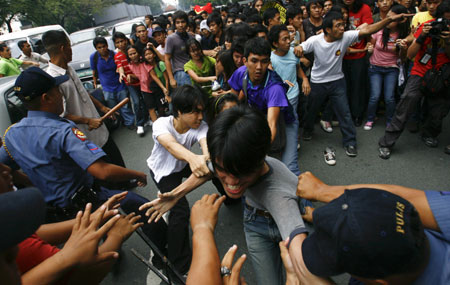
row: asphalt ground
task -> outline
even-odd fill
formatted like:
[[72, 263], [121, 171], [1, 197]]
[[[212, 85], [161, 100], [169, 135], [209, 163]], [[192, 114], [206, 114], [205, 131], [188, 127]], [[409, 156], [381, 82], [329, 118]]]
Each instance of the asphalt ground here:
[[[389, 160], [383, 160], [378, 157], [378, 139], [384, 134], [384, 120], [376, 121], [374, 127], [371, 131], [364, 131], [362, 127], [357, 128], [358, 156], [352, 159], [346, 155], [341, 143], [342, 137], [339, 128], [335, 127], [333, 133], [324, 133], [317, 124], [311, 141], [300, 141], [301, 147], [299, 151], [299, 163], [301, 171], [310, 171], [327, 184], [336, 185], [367, 183], [395, 184], [425, 190], [450, 190], [450, 155], [444, 153], [443, 148], [450, 143], [450, 120], [448, 116], [444, 122], [443, 131], [439, 138], [439, 146], [435, 148], [426, 147], [420, 138], [420, 133], [413, 134], [406, 130], [398, 141]], [[148, 259], [150, 248], [134, 233], [131, 238], [123, 246], [120, 259], [113, 272], [106, 277], [102, 284], [160, 284], [159, 279], [152, 273], [148, 274], [147, 267], [131, 254], [130, 249], [134, 248]], [[242, 221], [242, 206], [238, 204], [230, 207], [224, 205], [220, 208], [218, 223], [215, 234], [217, 245], [221, 258], [229, 248], [235, 243], [239, 248], [237, 256], [247, 253]], [[148, 173], [146, 161], [150, 154], [153, 146], [153, 140], [151, 134], [151, 127], [146, 127], [146, 133], [144, 137], [138, 137], [135, 132], [122, 127], [113, 133], [113, 137], [119, 147], [126, 162], [127, 167]], [[191, 206], [205, 194], [217, 193], [212, 183], [208, 182], [188, 195], [187, 198]], [[329, 166], [324, 162], [323, 151], [328, 145], [336, 148], [337, 162], [336, 166]], [[148, 186], [134, 190], [151, 200], [155, 198], [157, 190], [149, 175]], [[250, 260], [247, 260], [241, 272], [249, 284], [255, 284], [254, 274]], [[334, 278], [338, 284], [347, 284], [349, 276], [345, 274]], [[200, 149], [195, 146], [194, 151], [199, 153]], [[314, 206], [321, 206], [318, 202]]]

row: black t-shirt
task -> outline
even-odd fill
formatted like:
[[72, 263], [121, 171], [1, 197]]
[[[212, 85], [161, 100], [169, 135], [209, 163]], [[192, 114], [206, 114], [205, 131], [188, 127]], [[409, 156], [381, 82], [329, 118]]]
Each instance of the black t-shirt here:
[[218, 44], [215, 40], [215, 35], [211, 34], [208, 38], [202, 38], [202, 42], [201, 42], [203, 51], [204, 50], [211, 50], [218, 46], [220, 46], [224, 45], [225, 41], [225, 35], [223, 31], [220, 37], [219, 43]]
[[[135, 44], [135, 46], [138, 52], [142, 57], [143, 55], [143, 50], [147, 45], [147, 43], [143, 43], [138, 39]], [[155, 47], [155, 49], [158, 45], [158, 44], [154, 38], [150, 37], [148, 42], [152, 43]]]

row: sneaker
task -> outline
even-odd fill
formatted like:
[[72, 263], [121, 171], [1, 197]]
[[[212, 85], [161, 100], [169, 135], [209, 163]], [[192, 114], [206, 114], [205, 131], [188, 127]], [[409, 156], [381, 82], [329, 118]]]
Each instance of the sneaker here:
[[144, 127], [142, 126], [138, 126], [137, 129], [137, 133], [139, 136], [143, 136], [145, 132], [144, 129]]
[[367, 131], [370, 131], [373, 127], [373, 121], [367, 121], [366, 124], [365, 124], [363, 129]]
[[379, 147], [379, 157], [383, 159], [388, 159], [390, 158], [391, 152], [390, 148], [386, 147]]
[[303, 131], [302, 137], [304, 141], [308, 141], [312, 139], [312, 132], [304, 130], [304, 133]]
[[350, 157], [356, 157], [357, 155], [357, 150], [355, 146], [349, 145], [344, 147], [347, 155]]
[[336, 164], [336, 157], [335, 150], [333, 148], [327, 147], [324, 151], [324, 157], [325, 161], [328, 165], [333, 166]]
[[298, 143], [297, 146], [297, 151], [301, 150], [300, 149], [300, 143]]
[[434, 148], [438, 146], [438, 140], [436, 138], [430, 137], [423, 137], [422, 135], [422, 139], [426, 146], [433, 148]]
[[326, 121], [320, 120], [320, 124], [322, 129], [323, 130], [328, 133], [334, 132], [333, 131], [333, 130], [330, 122]]
[[360, 117], [355, 117], [354, 119], [354, 123], [355, 127], [360, 127], [362, 124], [362, 118]]

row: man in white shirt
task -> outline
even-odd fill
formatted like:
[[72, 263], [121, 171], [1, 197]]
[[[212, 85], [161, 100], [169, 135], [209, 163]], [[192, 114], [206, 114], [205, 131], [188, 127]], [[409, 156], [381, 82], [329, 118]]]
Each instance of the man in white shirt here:
[[[44, 57], [44, 56], [32, 51], [31, 45], [26, 41], [22, 40], [18, 42], [18, 46], [22, 53], [19, 57], [20, 60], [33, 62], [38, 64], [43, 63], [41, 64], [46, 64], [48, 63], [48, 59]], [[31, 65], [24, 64], [20, 67], [24, 70], [25, 70], [33, 65]]]
[[303, 140], [311, 140], [315, 120], [320, 108], [328, 97], [329, 97], [333, 105], [334, 111], [338, 119], [343, 137], [343, 144], [347, 155], [351, 157], [357, 157], [356, 140], [356, 131], [352, 119], [346, 95], [346, 85], [342, 68], [343, 58], [348, 47], [353, 43], [364, 37], [372, 34], [378, 31], [392, 22], [399, 20], [408, 15], [403, 14], [387, 17], [383, 20], [375, 24], [366, 26], [360, 30], [348, 31], [344, 32], [345, 23], [340, 12], [329, 12], [323, 20], [323, 33], [312, 37], [295, 48], [294, 52], [299, 56], [307, 53], [314, 52], [314, 62], [311, 73], [311, 92], [309, 96], [309, 108], [306, 116], [304, 128]]

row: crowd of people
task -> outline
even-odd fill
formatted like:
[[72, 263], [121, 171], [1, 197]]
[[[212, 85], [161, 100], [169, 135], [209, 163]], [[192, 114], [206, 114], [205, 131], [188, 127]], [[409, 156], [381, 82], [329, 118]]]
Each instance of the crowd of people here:
[[[28, 116], [6, 130], [0, 150], [0, 174], [1, 227], [11, 229], [0, 241], [0, 275], [12, 278], [8, 284], [68, 283], [99, 283], [117, 261], [119, 247], [139, 226], [157, 249], [150, 262], [173, 281], [191, 284], [244, 284], [240, 271], [246, 255], [233, 262], [237, 247], [233, 245], [221, 262], [213, 239], [220, 204], [242, 203], [244, 233], [257, 284], [331, 284], [329, 277], [343, 273], [351, 274], [350, 284], [447, 284], [450, 280], [449, 192], [423, 191], [392, 185], [362, 185], [328, 186], [309, 172], [301, 173], [298, 154], [299, 140], [311, 141], [316, 121], [328, 134], [339, 125], [344, 150], [349, 157], [357, 157], [357, 127], [369, 132], [376, 122], [386, 125], [385, 134], [379, 141], [379, 157], [388, 159], [396, 141], [408, 124], [410, 131], [418, 132], [418, 123], [422, 128], [421, 136], [426, 146], [436, 148], [443, 120], [450, 110], [450, 2], [446, 0], [424, 0], [420, 2], [384, 0], [365, 3], [361, 0], [289, 2], [266, 2], [256, 0], [248, 5], [231, 4], [211, 12], [178, 11], [166, 16], [146, 16], [144, 24], [135, 24], [130, 38], [119, 32], [112, 34], [113, 48], [103, 36], [92, 40], [96, 51], [89, 57], [95, 86], [103, 90], [104, 102], [87, 92], [70, 63], [72, 52], [70, 41], [63, 31], [47, 31], [41, 39], [50, 59], [46, 71], [38, 67], [45, 59], [33, 53], [28, 42], [19, 42], [23, 59], [13, 59], [7, 44], [0, 43], [0, 76], [18, 75], [13, 89], [28, 111]], [[128, 169], [105, 123], [104, 113], [112, 119], [120, 119], [125, 127], [142, 135], [152, 127], [153, 150], [146, 160], [150, 176], [158, 190], [158, 198], [151, 201], [129, 190], [147, 185], [147, 174]], [[210, 179], [220, 194], [206, 195], [191, 208], [185, 196]], [[328, 146], [324, 152], [325, 163], [336, 164], [336, 150]], [[131, 101], [114, 114], [110, 109], [126, 98]], [[166, 256], [177, 272], [167, 271], [161, 253]], [[315, 209], [311, 201], [325, 202], [325, 206]], [[201, 155], [192, 150], [194, 144], [200, 144]], [[20, 277], [12, 266], [17, 261]], [[314, 225], [311, 234], [305, 223]], [[31, 220], [24, 214], [32, 209]], [[189, 223], [193, 233], [191, 247]], [[450, 155], [450, 145], [443, 150]]]

